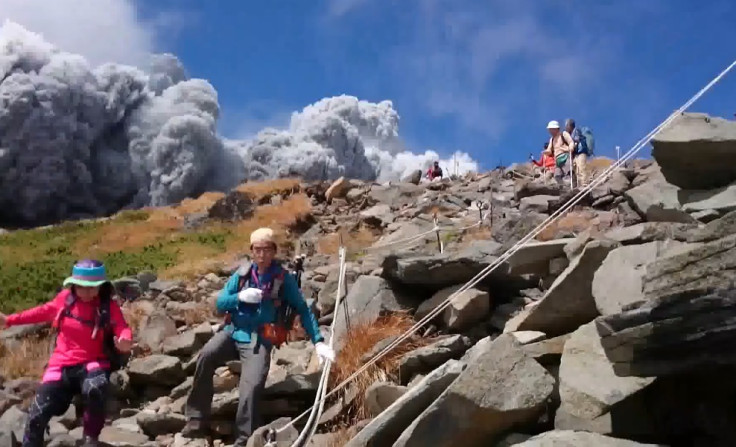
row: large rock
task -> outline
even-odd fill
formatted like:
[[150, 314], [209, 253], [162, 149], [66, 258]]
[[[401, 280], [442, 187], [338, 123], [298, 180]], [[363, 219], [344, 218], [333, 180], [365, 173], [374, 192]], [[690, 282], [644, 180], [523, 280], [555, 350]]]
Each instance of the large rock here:
[[587, 244], [580, 255], [574, 258], [563, 273], [559, 275], [541, 300], [528, 313], [518, 325], [516, 330], [528, 330], [541, 331], [551, 337], [571, 332], [598, 316], [598, 311], [593, 297], [591, 284], [595, 273], [611, 250], [617, 247], [617, 243], [604, 240], [594, 240]]
[[706, 287], [674, 292], [650, 299], [621, 313], [596, 319], [597, 329], [602, 338], [602, 345], [618, 376], [662, 376], [707, 371], [723, 365], [736, 365], [736, 350], [733, 343], [736, 332], [736, 286], [716, 290]]
[[393, 209], [397, 209], [407, 205], [416, 203], [417, 199], [424, 193], [425, 189], [421, 186], [408, 183], [401, 183], [392, 185], [372, 185], [368, 195], [373, 203], [380, 203], [388, 205]]
[[[394, 293], [386, 280], [382, 278], [373, 276], [360, 276], [355, 283], [351, 285], [348, 294], [344, 299], [344, 303], [340, 305], [335, 314], [336, 319], [334, 330], [335, 347], [339, 350], [344, 343], [348, 329], [348, 325], [370, 324], [386, 313], [406, 310], [409, 306], [400, 296]], [[346, 313], [346, 306], [349, 311]]]
[[401, 180], [403, 181], [401, 182], [408, 183], [418, 185], [421, 181], [423, 173], [422, 170], [418, 170], [413, 171]]
[[644, 292], [649, 295], [656, 296], [690, 288], [717, 287], [729, 287], [736, 279], [736, 232], [730, 236], [701, 245], [697, 245], [689, 250], [666, 258], [660, 259], [648, 267], [644, 280]]
[[148, 437], [142, 434], [133, 432], [126, 430], [113, 427], [104, 427], [100, 435], [99, 440], [102, 445], [113, 447], [140, 447], [148, 444]]
[[182, 415], [174, 413], [159, 413], [149, 410], [143, 410], [136, 415], [136, 420], [142, 429], [144, 433], [152, 437], [168, 433], [175, 433], [181, 431], [186, 423], [186, 418]]
[[467, 337], [460, 335], [454, 335], [439, 340], [426, 346], [411, 351], [403, 355], [399, 361], [399, 377], [401, 383], [408, 383], [412, 376], [419, 373], [424, 373], [433, 369], [446, 362], [447, 360], [460, 358], [471, 346], [471, 341]]
[[137, 333], [138, 344], [143, 348], [149, 349], [154, 353], [158, 353], [162, 352], [162, 347], [163, 343], [166, 338], [178, 335], [176, 322], [162, 311], [157, 311], [147, 316], [141, 324], [141, 328]]
[[620, 247], [613, 250], [609, 253], [593, 277], [592, 292], [598, 310], [601, 315], [608, 315], [620, 312], [625, 306], [644, 299], [643, 280], [648, 265], [661, 258], [684, 252], [693, 247], [694, 245], [670, 240], [650, 242], [645, 244]]
[[158, 354], [155, 354], [150, 356], [141, 358], [136, 358], [131, 361], [128, 371], [131, 380], [134, 384], [149, 385], [175, 386], [182, 382], [185, 377], [181, 361], [176, 357]]
[[335, 180], [325, 193], [325, 196], [328, 201], [330, 201], [336, 198], [341, 198], [346, 195], [350, 188], [350, 184], [349, 180], [344, 177], [340, 177], [339, 179]]
[[352, 439], [344, 447], [376, 447], [391, 446], [398, 438], [406, 427], [428, 407], [459, 375], [463, 368], [463, 364], [455, 360], [450, 360], [426, 376], [418, 383], [412, 387], [379, 415], [373, 419]]
[[591, 433], [583, 431], [563, 430], [555, 430], [540, 434], [520, 443], [512, 444], [516, 447], [663, 447], [657, 444], [644, 444], [624, 439], [610, 437], [595, 433]]
[[391, 382], [381, 382], [379, 381], [372, 384], [365, 392], [365, 409], [368, 414], [374, 417], [379, 415], [405, 393], [408, 389], [404, 386], [397, 385]]
[[534, 195], [536, 196], [525, 197], [520, 200], [519, 210], [523, 212], [531, 211], [541, 213], [547, 213], [549, 209], [549, 203], [558, 199], [559, 197], [555, 196], [543, 195]]
[[565, 344], [562, 356], [559, 373], [559, 391], [561, 403], [556, 415], [555, 424], [556, 429], [576, 429], [616, 435], [636, 435], [649, 434], [650, 427], [645, 402], [639, 392], [653, 383], [655, 378], [621, 377], [617, 376], [611, 363], [607, 358], [594, 322], [579, 327]]
[[564, 187], [554, 182], [538, 182], [525, 180], [515, 182], [514, 191], [514, 196], [515, 200], [520, 201], [528, 197], [539, 196], [559, 196], [563, 190]]
[[692, 224], [687, 224], [667, 222], [644, 222], [628, 226], [615, 228], [605, 233], [604, 238], [616, 241], [624, 245], [643, 244], [649, 242], [671, 239], [685, 242], [688, 238], [688, 231], [698, 227]]
[[459, 252], [450, 252], [429, 256], [388, 255], [382, 264], [384, 277], [407, 285], [424, 286], [439, 289], [453, 285], [465, 283], [491, 264], [501, 252], [501, 245], [493, 241], [479, 241], [471, 246]]
[[695, 219], [682, 209], [678, 193], [680, 188], [669, 184], [659, 179], [654, 179], [633, 188], [625, 192], [625, 195], [633, 209], [643, 218], [650, 222], [665, 222], [696, 223]]
[[711, 189], [725, 186], [736, 180], [736, 122], [699, 113], [688, 113], [676, 118], [670, 125], [660, 131], [652, 141], [653, 148], [652, 155], [661, 167], [663, 174], [669, 183], [687, 189]]
[[[452, 300], [449, 306], [440, 313], [438, 318], [443, 322], [444, 326], [452, 330], [461, 331], [469, 328], [475, 324], [487, 318], [490, 312], [491, 304], [491, 299], [488, 292], [474, 288], [470, 288], [456, 295]], [[415, 314], [415, 319], [419, 320], [427, 315], [462, 287], [458, 285], [441, 290], [434, 294], [432, 298], [422, 303]]]
[[461, 445], [466, 447], [487, 446], [510, 428], [535, 421], [544, 410], [547, 399], [552, 395], [555, 380], [545, 369], [523, 352], [513, 336], [505, 334], [492, 342], [485, 344], [483, 349], [444, 393], [405, 430], [393, 447], [435, 446], [448, 447]]
[[712, 210], [721, 213], [725, 213], [736, 210], [736, 183], [729, 185], [729, 186], [712, 190], [692, 191], [680, 190], [679, 197], [685, 211], [691, 213], [708, 211]]
[[512, 254], [506, 262], [510, 274], [514, 275], [527, 273], [545, 275], [549, 274], [549, 262], [553, 259], [565, 256], [564, 249], [575, 238], [564, 238], [545, 241], [529, 241]]

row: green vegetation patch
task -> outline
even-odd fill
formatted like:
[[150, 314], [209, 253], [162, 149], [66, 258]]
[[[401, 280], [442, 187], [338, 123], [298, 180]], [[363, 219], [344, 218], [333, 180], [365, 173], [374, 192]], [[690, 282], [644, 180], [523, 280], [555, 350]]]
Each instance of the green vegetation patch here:
[[[102, 223], [70, 223], [47, 229], [19, 231], [0, 236], [0, 311], [6, 313], [14, 312], [34, 306], [50, 299], [60, 290], [63, 281], [70, 273], [72, 265], [85, 254], [73, 253], [71, 248], [76, 240], [92, 231], [97, 230]], [[109, 253], [99, 256], [108, 269], [108, 276], [112, 279], [134, 275], [145, 270], [156, 272], [176, 266], [182, 245], [200, 245], [218, 252], [224, 252], [231, 235], [227, 230], [184, 233], [175, 235], [169, 240], [156, 242], [140, 248]], [[145, 232], [145, 226], [140, 229]]]

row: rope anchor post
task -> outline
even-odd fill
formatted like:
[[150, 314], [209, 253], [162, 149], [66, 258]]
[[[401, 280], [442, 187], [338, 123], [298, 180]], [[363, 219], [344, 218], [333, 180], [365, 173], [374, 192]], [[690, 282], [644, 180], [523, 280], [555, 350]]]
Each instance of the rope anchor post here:
[[439, 253], [442, 254], [443, 252], [443, 246], [440, 234], [440, 230], [438, 220], [437, 213], [434, 213], [434, 218], [433, 218], [437, 241]]

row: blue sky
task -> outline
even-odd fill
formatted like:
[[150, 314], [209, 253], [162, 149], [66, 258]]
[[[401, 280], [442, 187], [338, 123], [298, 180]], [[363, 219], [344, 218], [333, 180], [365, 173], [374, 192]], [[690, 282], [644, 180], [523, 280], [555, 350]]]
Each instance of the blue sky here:
[[[598, 155], [612, 155], [617, 144], [626, 150], [736, 58], [736, 2], [730, 0], [693, 1], [689, 0], [546, 1], [524, 0], [333, 0], [217, 1], [171, 0], [83, 0], [109, 20], [115, 35], [129, 35], [118, 22], [132, 21], [138, 29], [132, 35], [150, 49], [175, 53], [185, 64], [191, 76], [208, 79], [218, 91], [222, 112], [220, 127], [225, 136], [234, 138], [252, 135], [265, 125], [285, 126], [292, 112], [329, 95], [350, 94], [369, 101], [392, 100], [401, 117], [400, 133], [409, 148], [420, 153], [429, 148], [445, 154], [457, 150], [466, 151], [486, 168], [525, 159], [530, 152], [537, 154], [546, 138], [546, 121], [571, 117], [595, 130]], [[736, 113], [736, 73], [732, 73], [691, 109], [730, 118]], [[114, 37], [98, 39], [103, 47], [90, 48], [88, 33], [76, 40], [69, 36], [71, 26], [55, 34], [46, 21], [37, 20], [38, 27], [82, 53], [112, 55], [121, 45], [104, 47], [104, 41], [116, 41]], [[78, 20], [77, 28], [87, 26], [88, 20], [75, 19], [80, 9], [59, 7], [53, 20]], [[17, 15], [23, 15], [20, 0], [0, 0], [0, 10], [18, 7]], [[36, 8], [29, 20], [43, 13]], [[111, 15], [113, 6], [123, 12]]]

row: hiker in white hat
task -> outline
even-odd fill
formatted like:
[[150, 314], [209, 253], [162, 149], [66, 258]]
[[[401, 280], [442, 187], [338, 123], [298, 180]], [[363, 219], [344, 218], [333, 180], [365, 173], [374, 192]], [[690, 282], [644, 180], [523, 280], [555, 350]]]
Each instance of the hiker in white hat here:
[[187, 438], [205, 438], [209, 431], [209, 419], [213, 394], [213, 377], [216, 368], [232, 360], [241, 360], [241, 373], [236, 424], [236, 446], [245, 446], [253, 431], [260, 426], [258, 407], [260, 395], [269, 372], [271, 349], [285, 343], [294, 317], [298, 315], [302, 324], [314, 345], [321, 364], [326, 360], [334, 361], [335, 354], [331, 347], [324, 342], [317, 320], [304, 299], [293, 275], [285, 270], [275, 258], [277, 245], [273, 229], [259, 228], [251, 233], [250, 246], [253, 261], [241, 266], [230, 278], [219, 294], [216, 305], [218, 312], [226, 314], [226, 323], [223, 331], [217, 333], [202, 349], [197, 362], [192, 388], [186, 404], [186, 414], [189, 419], [181, 434]]
[[571, 136], [566, 130], [561, 130], [558, 121], [553, 120], [548, 123], [547, 128], [551, 137], [548, 146], [551, 150], [555, 159], [555, 166], [554, 177], [557, 182], [561, 184], [563, 180], [570, 172], [570, 157], [575, 145]]

